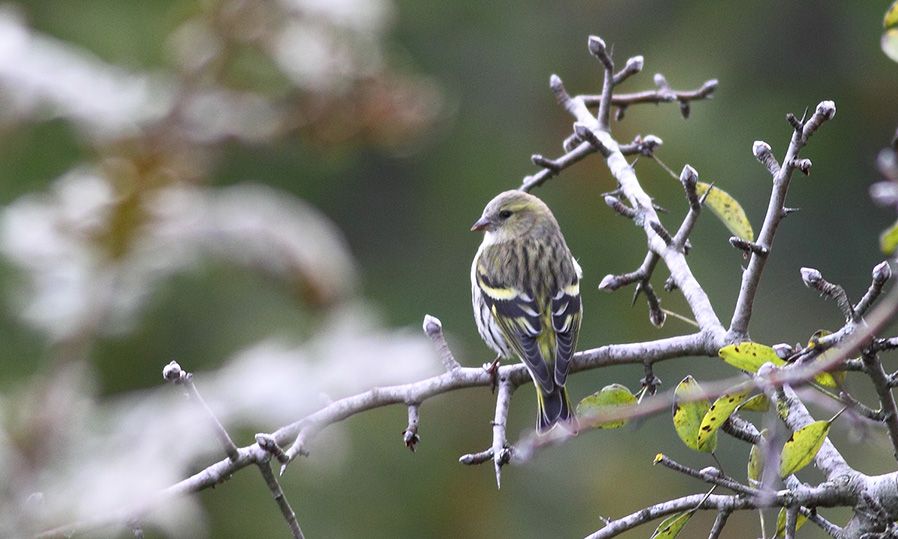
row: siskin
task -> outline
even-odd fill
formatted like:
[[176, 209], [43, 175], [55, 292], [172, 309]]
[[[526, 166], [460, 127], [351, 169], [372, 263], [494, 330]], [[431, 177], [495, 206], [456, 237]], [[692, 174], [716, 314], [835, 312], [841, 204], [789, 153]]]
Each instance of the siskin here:
[[574, 432], [578, 427], [564, 386], [576, 345], [582, 317], [582, 308], [578, 285], [583, 272], [569, 250], [553, 213], [539, 198], [520, 191], [512, 190], [501, 193], [488, 203], [481, 216], [472, 227], [472, 231], [484, 231], [485, 235], [472, 264], [471, 275], [474, 316], [481, 337], [502, 359], [517, 355], [526, 366], [536, 387], [538, 404], [537, 431], [544, 434], [561, 422]]

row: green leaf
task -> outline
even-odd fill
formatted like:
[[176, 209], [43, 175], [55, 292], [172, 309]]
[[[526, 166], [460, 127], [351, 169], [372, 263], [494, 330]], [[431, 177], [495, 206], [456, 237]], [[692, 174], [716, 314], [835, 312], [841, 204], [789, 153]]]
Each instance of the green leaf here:
[[744, 342], [726, 346], [720, 349], [718, 353], [721, 358], [727, 363], [735, 367], [748, 372], [756, 373], [764, 363], [770, 362], [777, 366], [784, 366], [786, 362], [777, 356], [775, 351], [770, 347], [762, 344], [751, 342]]
[[786, 477], [800, 470], [812, 462], [827, 436], [832, 420], [826, 421], [821, 420], [809, 424], [794, 432], [784, 445], [781, 453], [780, 472], [780, 477]]
[[[898, 246], [898, 220], [880, 234], [880, 248], [883, 253], [887, 255], [892, 255]], [[883, 35], [883, 49], [890, 58], [898, 62], [898, 29], [893, 29]], [[892, 54], [886, 50], [886, 36], [892, 33]]]
[[886, 29], [892, 28], [898, 26], [898, 0], [895, 0], [886, 12], [884, 17], [883, 24]]
[[759, 412], [765, 412], [769, 410], [770, 403], [768, 398], [763, 394], [758, 394], [746, 400], [739, 408], [739, 410], [745, 410]]
[[703, 418], [697, 436], [697, 442], [700, 450], [703, 450], [719, 429], [739, 406], [744, 402], [751, 392], [752, 387], [743, 384], [726, 393], [717, 399], [710, 407], [708, 411]]
[[[586, 397], [579, 402], [576, 409], [576, 415], [579, 417], [586, 417], [599, 414], [614, 408], [625, 406], [631, 406], [637, 404], [637, 398], [624, 386], [616, 383], [604, 387], [601, 390]], [[619, 420], [607, 421], [595, 425], [596, 428], [605, 429], [614, 429], [623, 426], [627, 421], [625, 418]]]
[[[776, 528], [774, 539], [782, 539], [785, 535], [786, 509], [781, 507], [777, 517]], [[799, 512], [797, 516], [795, 531], [797, 532], [805, 523], [809, 518]]]
[[731, 233], [746, 241], [753, 241], [754, 237], [752, 226], [739, 202], [726, 192], [705, 182], [696, 182], [696, 193], [701, 197], [708, 193], [704, 204], [721, 220]]
[[673, 421], [676, 432], [687, 447], [702, 452], [712, 452], [716, 449], [717, 441], [716, 433], [712, 433], [704, 444], [700, 445], [698, 441], [698, 435], [703, 419], [710, 408], [710, 404], [707, 398], [701, 398], [704, 394], [699, 385], [692, 376], [686, 376], [678, 385], [675, 390], [673, 410]]
[[677, 536], [694, 513], [694, 511], [686, 511], [669, 516], [660, 523], [652, 535], [650, 539], [673, 539]]

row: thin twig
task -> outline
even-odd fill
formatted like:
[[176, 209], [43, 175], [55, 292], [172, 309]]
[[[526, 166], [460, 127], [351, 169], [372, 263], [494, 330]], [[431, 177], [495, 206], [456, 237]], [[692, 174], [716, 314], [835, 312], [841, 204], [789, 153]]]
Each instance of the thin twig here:
[[699, 479], [710, 484], [717, 485], [743, 495], [752, 496], [756, 496], [761, 493], [756, 489], [742, 484], [732, 478], [725, 475], [722, 471], [717, 468], [710, 467], [700, 470], [695, 469], [681, 464], [677, 462], [665, 455], [660, 454], [654, 459], [654, 464], [660, 464], [672, 470], [694, 478]]
[[177, 362], [171, 361], [163, 370], [163, 377], [167, 380], [184, 387], [188, 395], [202, 407], [214, 431], [226, 454], [230, 460], [235, 461], [238, 457], [238, 448], [214, 413], [202, 397], [194, 383], [192, 374], [182, 369]]
[[882, 363], [877, 354], [869, 353], [863, 353], [861, 357], [866, 369], [866, 371], [872, 382], [879, 398], [882, 411], [884, 415], [883, 422], [885, 423], [893, 449], [893, 455], [898, 461], [898, 408], [889, 383], [889, 379], [883, 368]]
[[717, 539], [719, 538], [731, 513], [730, 511], [724, 510], [717, 511], [718, 512], [709, 534], [709, 539]]
[[[780, 223], [785, 215], [784, 210], [786, 197], [794, 169], [794, 161], [798, 156], [799, 152], [807, 143], [808, 139], [819, 127], [823, 121], [830, 119], [835, 115], [835, 104], [831, 101], [822, 101], [817, 107], [811, 118], [794, 131], [782, 165], [773, 178], [773, 187], [764, 222], [755, 242], [769, 252], [772, 247], [775, 235]], [[752, 254], [747, 268], [743, 273], [739, 294], [728, 333], [729, 341], [743, 341], [748, 335], [748, 327], [760, 280], [768, 257]]]
[[[709, 79], [699, 89], [688, 91], [673, 91], [649, 90], [632, 93], [619, 93], [612, 95], [611, 105], [627, 107], [637, 104], [657, 104], [669, 102], [687, 102], [710, 98], [719, 83], [716, 79]], [[601, 103], [602, 95], [582, 95], [584, 102], [588, 107], [596, 107]]]
[[289, 503], [279, 483], [272, 470], [269, 462], [258, 462], [257, 464], [262, 475], [271, 493], [290, 529], [294, 539], [303, 539], [304, 536], [296, 517], [295, 513]]

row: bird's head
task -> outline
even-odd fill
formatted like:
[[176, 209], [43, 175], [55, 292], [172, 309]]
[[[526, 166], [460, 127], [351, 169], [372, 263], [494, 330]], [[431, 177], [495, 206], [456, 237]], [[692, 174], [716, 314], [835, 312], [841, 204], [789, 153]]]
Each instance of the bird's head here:
[[503, 241], [523, 236], [542, 227], [558, 227], [557, 223], [548, 206], [538, 198], [522, 191], [510, 190], [499, 194], [487, 204], [481, 216], [472, 226], [471, 231], [484, 231], [489, 235], [493, 235], [496, 241]]

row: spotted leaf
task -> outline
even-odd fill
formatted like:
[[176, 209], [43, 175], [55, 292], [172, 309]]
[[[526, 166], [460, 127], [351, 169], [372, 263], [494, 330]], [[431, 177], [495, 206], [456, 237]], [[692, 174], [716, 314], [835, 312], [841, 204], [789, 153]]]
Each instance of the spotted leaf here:
[[751, 387], [746, 385], [740, 385], [715, 400], [703, 418], [697, 436], [697, 442], [701, 451], [706, 447], [715, 435], [717, 431], [743, 402], [747, 399], [751, 391]]
[[691, 376], [687, 376], [676, 386], [673, 409], [673, 421], [676, 432], [687, 447], [702, 452], [712, 452], [716, 449], [717, 441], [716, 433], [711, 433], [705, 443], [700, 445], [698, 439], [699, 432], [703, 419], [710, 409], [710, 404], [707, 398], [703, 397], [704, 393], [695, 379]]
[[756, 373], [764, 363], [770, 362], [777, 366], [782, 366], [787, 363], [776, 354], [773, 348], [762, 344], [751, 342], [741, 342], [741, 343], [729, 345], [724, 347], [719, 350], [718, 355], [727, 363], [742, 370], [752, 373]]
[[731, 233], [746, 241], [753, 241], [754, 237], [752, 226], [739, 202], [726, 192], [705, 182], [696, 182], [696, 193], [701, 197], [707, 193], [705, 204], [724, 224]]
[[786, 477], [800, 470], [812, 462], [814, 458], [821, 448], [830, 428], [831, 422], [821, 420], [809, 424], [794, 432], [784, 445], [781, 453], [780, 470], [780, 477]]

